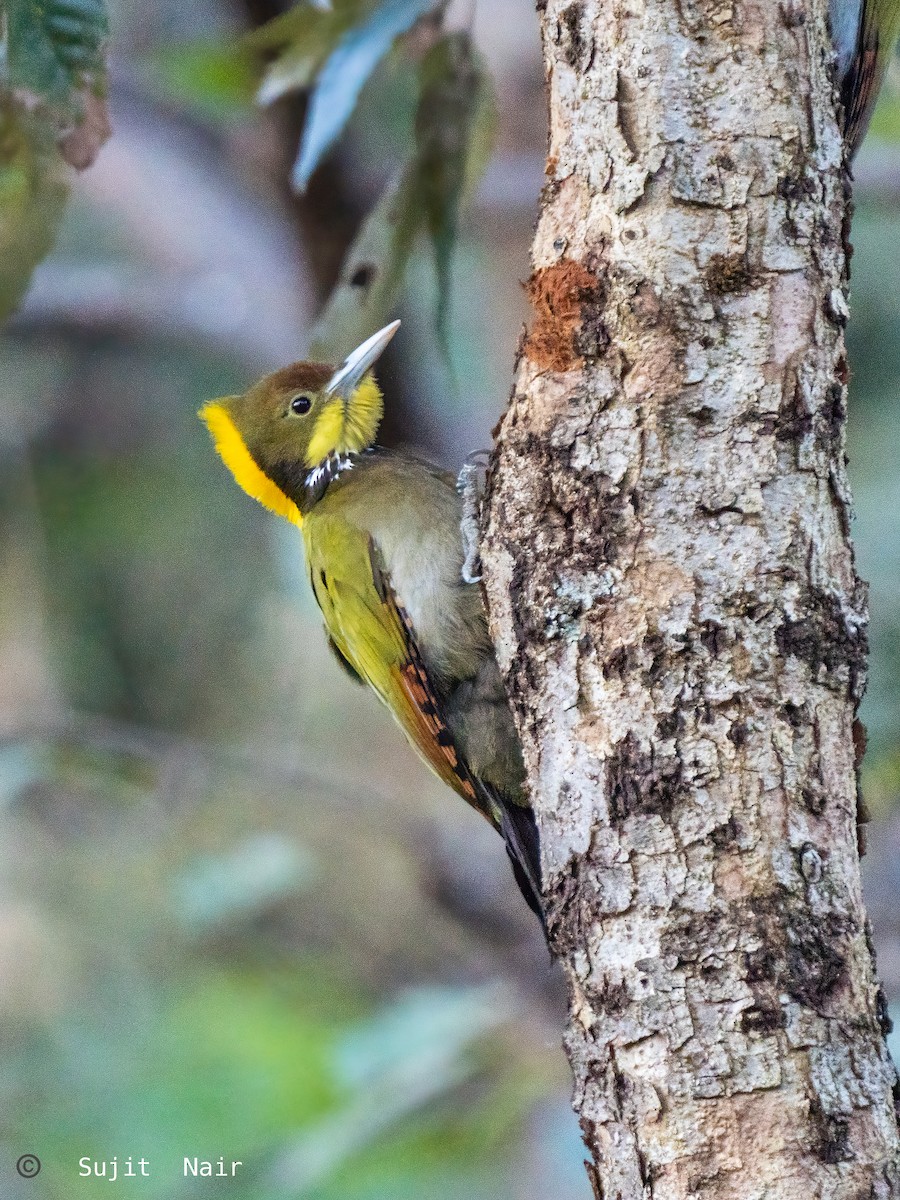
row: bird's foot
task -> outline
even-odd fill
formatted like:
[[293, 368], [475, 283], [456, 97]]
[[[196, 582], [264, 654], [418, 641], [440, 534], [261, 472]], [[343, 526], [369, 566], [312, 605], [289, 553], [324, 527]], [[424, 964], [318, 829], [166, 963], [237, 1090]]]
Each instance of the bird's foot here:
[[474, 452], [468, 456], [458, 474], [456, 488], [462, 499], [462, 515], [460, 525], [464, 554], [461, 574], [464, 583], [478, 583], [481, 579], [481, 567], [479, 546], [481, 533], [481, 508], [489, 451], [482, 450]]

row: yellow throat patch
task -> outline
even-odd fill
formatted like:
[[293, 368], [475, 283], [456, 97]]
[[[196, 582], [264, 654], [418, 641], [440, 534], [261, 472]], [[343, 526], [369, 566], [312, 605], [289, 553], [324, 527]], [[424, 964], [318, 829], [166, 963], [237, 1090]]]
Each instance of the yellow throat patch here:
[[303, 521], [297, 506], [257, 465], [227, 410], [220, 404], [214, 402], [203, 406], [198, 415], [206, 424], [214, 443], [216, 451], [239, 485], [247, 494], [274, 513], [299, 526]]
[[357, 454], [367, 449], [374, 441], [383, 413], [383, 395], [371, 373], [362, 380], [346, 404], [337, 397], [328, 403], [319, 415], [306, 453], [306, 465], [313, 470], [332, 455]]

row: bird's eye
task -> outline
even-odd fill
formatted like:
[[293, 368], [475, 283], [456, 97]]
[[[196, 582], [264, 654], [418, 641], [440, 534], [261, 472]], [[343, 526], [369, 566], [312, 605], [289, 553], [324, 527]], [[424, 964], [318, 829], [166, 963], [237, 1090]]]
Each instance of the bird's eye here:
[[290, 408], [291, 412], [297, 415], [303, 415], [309, 412], [312, 406], [312, 400], [310, 396], [303, 394], [293, 397], [290, 403]]

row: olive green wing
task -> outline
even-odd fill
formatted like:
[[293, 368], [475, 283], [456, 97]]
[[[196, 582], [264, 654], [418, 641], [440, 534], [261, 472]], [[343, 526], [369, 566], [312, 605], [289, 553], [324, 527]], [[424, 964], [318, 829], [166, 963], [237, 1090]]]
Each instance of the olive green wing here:
[[501, 818], [483, 789], [479, 787], [458, 751], [443, 714], [441, 701], [422, 657], [409, 616], [399, 602], [372, 538], [365, 532], [338, 517], [319, 515], [304, 530], [312, 586], [331, 640], [338, 654], [360, 678], [369, 683], [392, 713], [416, 751], [436, 774], [497, 826]]

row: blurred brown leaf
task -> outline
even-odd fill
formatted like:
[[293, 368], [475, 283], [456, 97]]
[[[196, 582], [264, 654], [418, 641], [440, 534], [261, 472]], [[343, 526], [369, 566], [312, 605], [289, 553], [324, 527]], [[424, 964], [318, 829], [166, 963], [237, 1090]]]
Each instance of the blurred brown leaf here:
[[99, 96], [92, 91], [87, 91], [82, 95], [83, 111], [82, 118], [75, 127], [60, 138], [59, 145], [62, 157], [70, 165], [80, 171], [87, 169], [94, 163], [102, 147], [112, 134], [112, 129], [105, 97]]

